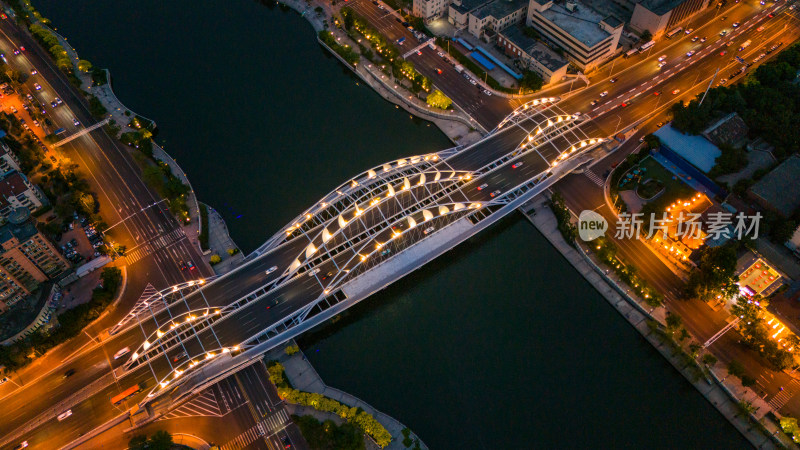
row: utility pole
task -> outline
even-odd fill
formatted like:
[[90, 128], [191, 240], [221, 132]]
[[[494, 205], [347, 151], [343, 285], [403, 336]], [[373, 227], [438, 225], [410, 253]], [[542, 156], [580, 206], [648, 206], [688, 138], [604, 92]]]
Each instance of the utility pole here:
[[714, 80], [719, 70], [719, 66], [715, 71], [715, 72], [710, 81], [699, 103], [700, 107], [701, 106], [707, 94], [707, 93], [711, 87]]

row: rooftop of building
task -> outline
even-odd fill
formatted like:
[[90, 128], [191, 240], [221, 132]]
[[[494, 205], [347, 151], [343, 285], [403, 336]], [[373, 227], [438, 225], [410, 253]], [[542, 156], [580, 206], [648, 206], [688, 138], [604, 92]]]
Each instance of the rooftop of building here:
[[450, 7], [454, 8], [458, 13], [465, 14], [487, 3], [487, 0], [461, 0], [460, 4], [454, 3], [456, 2], [450, 4]]
[[19, 224], [8, 223], [0, 227], [0, 243], [3, 243], [15, 237], [19, 242], [24, 242], [39, 232], [30, 220], [27, 220]]
[[633, 4], [629, 8], [626, 2], [611, 1], [605, 0], [579, 0], [584, 4], [592, 8], [604, 17], [604, 21], [611, 27], [615, 28], [631, 20], [633, 13]]
[[685, 1], [686, 0], [642, 0], [639, 4], [655, 14], [661, 16], [672, 10]]
[[684, 134], [673, 127], [671, 123], [660, 128], [653, 134], [659, 138], [662, 143], [703, 172], [708, 173], [715, 164], [715, 159], [721, 155], [721, 151], [712, 143], [702, 136]]
[[610, 34], [599, 27], [600, 22], [608, 17], [590, 6], [582, 2], [577, 2], [573, 11], [566, 10], [565, 5], [553, 3], [549, 8], [540, 13], [543, 17], [571, 35], [573, 37], [587, 46], [591, 48], [608, 38]]
[[493, 0], [473, 10], [472, 14], [478, 18], [483, 19], [490, 16], [496, 19], [503, 18], [522, 8], [528, 7], [528, 0]]
[[787, 159], [777, 167], [752, 186], [750, 190], [754, 195], [758, 196], [785, 216], [790, 216], [800, 205], [800, 189], [796, 189], [800, 178], [800, 156], [794, 155]]
[[735, 111], [723, 117], [712, 124], [702, 132], [704, 136], [717, 145], [726, 144], [737, 146], [741, 146], [746, 140], [748, 131], [748, 127], [740, 116]]
[[5, 197], [17, 195], [28, 190], [25, 176], [15, 170], [13, 170], [6, 173], [0, 181], [0, 196]]
[[542, 43], [533, 38], [526, 36], [522, 28], [517, 26], [512, 26], [502, 31], [501, 34], [518, 47], [549, 70], [556, 71], [568, 64], [568, 61], [557, 53]]

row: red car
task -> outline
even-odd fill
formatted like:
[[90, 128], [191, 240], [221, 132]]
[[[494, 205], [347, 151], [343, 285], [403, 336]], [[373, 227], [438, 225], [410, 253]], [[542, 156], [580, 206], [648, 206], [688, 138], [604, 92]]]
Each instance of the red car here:
[[194, 265], [192, 261], [187, 261], [186, 265], [189, 270], [196, 270], [196, 266]]

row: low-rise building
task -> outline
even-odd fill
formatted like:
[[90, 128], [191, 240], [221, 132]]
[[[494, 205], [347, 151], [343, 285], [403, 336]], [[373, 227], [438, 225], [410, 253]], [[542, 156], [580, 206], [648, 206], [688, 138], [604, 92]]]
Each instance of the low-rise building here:
[[0, 279], [6, 271], [12, 281], [28, 291], [34, 291], [39, 283], [58, 275], [68, 268], [69, 264], [47, 238], [38, 231], [30, 217], [29, 211], [24, 208], [17, 208], [7, 218], [8, 222], [0, 228]]
[[568, 0], [563, 4], [552, 1], [530, 0], [527, 17], [527, 25], [532, 27], [536, 30], [545, 38], [565, 51], [569, 59], [581, 70], [590, 71], [618, 52], [618, 46], [624, 23], [618, 18], [613, 15], [605, 15], [586, 3], [573, 0]]
[[426, 20], [434, 19], [443, 15], [448, 10], [449, 0], [413, 0], [412, 7], [412, 14], [415, 16], [420, 17]]
[[749, 197], [763, 207], [787, 217], [791, 216], [800, 206], [800, 190], [798, 186], [800, 179], [800, 156], [795, 154], [787, 159], [753, 185], [748, 191]]
[[528, 0], [493, 0], [476, 8], [468, 13], [468, 29], [471, 34], [482, 39], [486, 30], [491, 30], [496, 33], [510, 26], [523, 22], [525, 19], [528, 6]]
[[563, 57], [537, 40], [527, 36], [520, 27], [514, 26], [506, 29], [498, 33], [497, 43], [504, 51], [506, 55], [519, 61], [521, 67], [537, 73], [543, 80], [545, 84], [559, 81], [566, 75], [569, 62]]
[[469, 13], [478, 7], [484, 4], [485, 0], [453, 0], [448, 7], [448, 20], [456, 29], [461, 30], [466, 29], [469, 24]]
[[683, 23], [709, 6], [711, 0], [642, 0], [635, 4], [633, 13], [630, 23], [631, 28], [638, 31], [649, 31], [654, 37], [658, 37]]
[[0, 141], [0, 175], [7, 173], [13, 170], [20, 170], [19, 162], [16, 156], [10, 148], [4, 143]]
[[3, 175], [0, 179], [0, 217], [6, 217], [19, 207], [23, 207], [33, 212], [48, 202], [39, 189], [29, 182], [26, 176], [16, 170], [12, 170]]

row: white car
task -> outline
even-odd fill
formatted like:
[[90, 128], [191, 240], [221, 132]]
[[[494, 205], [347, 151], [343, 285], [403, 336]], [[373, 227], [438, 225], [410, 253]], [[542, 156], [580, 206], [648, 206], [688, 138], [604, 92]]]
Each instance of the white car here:
[[666, 58], [667, 60], [667, 55], [665, 54], [666, 55], [661, 55], [658, 59], [659, 62], [661, 62], [665, 60]]
[[664, 61], [658, 63], [658, 68], [660, 69], [664, 67], [667, 63]]
[[490, 192], [490, 197], [495, 197], [501, 193], [501, 191], [500, 190], [496, 190], [491, 193]]
[[315, 269], [309, 272], [308, 275], [309, 277], [313, 277], [315, 275], [320, 272], [320, 270], [319, 268], [315, 268]]
[[432, 226], [424, 230], [424, 234], [426, 235], [434, 231], [435, 229], [436, 228]]
[[9, 381], [10, 380], [9, 377], [2, 377], [4, 378], [0, 379], [0, 385], [1, 385]]
[[736, 22], [732, 24], [733, 29], [734, 28], [738, 28], [740, 25], [740, 23], [738, 22]]
[[608, 91], [605, 91], [599, 94], [601, 95], [599, 96], [604, 97], [608, 95]]
[[694, 50], [690, 51], [686, 53], [686, 57], [690, 57], [694, 55], [696, 52], [697, 51]]
[[438, 56], [443, 57], [444, 57], [444, 53], [442, 52], [438, 52]]
[[114, 359], [116, 360], [125, 355], [129, 353], [130, 351], [129, 347], [124, 347], [114, 354]]
[[518, 161], [512, 165], [512, 168], [515, 169], [520, 167], [524, 165], [524, 162], [522, 161]]
[[473, 79], [470, 78], [469, 82], [474, 85], [477, 85], [477, 82]]
[[271, 266], [266, 272], [267, 275], [277, 270], [277, 266]]
[[481, 185], [477, 188], [480, 191], [486, 188], [488, 185], [489, 184], [485, 183]]
[[80, 122], [76, 119], [78, 118], [73, 118], [73, 124], [76, 126], [80, 126]]
[[39, 83], [34, 83], [34, 87], [37, 91], [42, 89], [41, 85], [37, 84]]
[[493, 94], [488, 90], [484, 90], [483, 93], [488, 96], [490, 96]]
[[31, 75], [36, 75], [38, 73], [36, 69], [31, 69]]
[[71, 409], [68, 410], [62, 413], [57, 416], [58, 421], [62, 421], [71, 416], [72, 414], [72, 413]]

